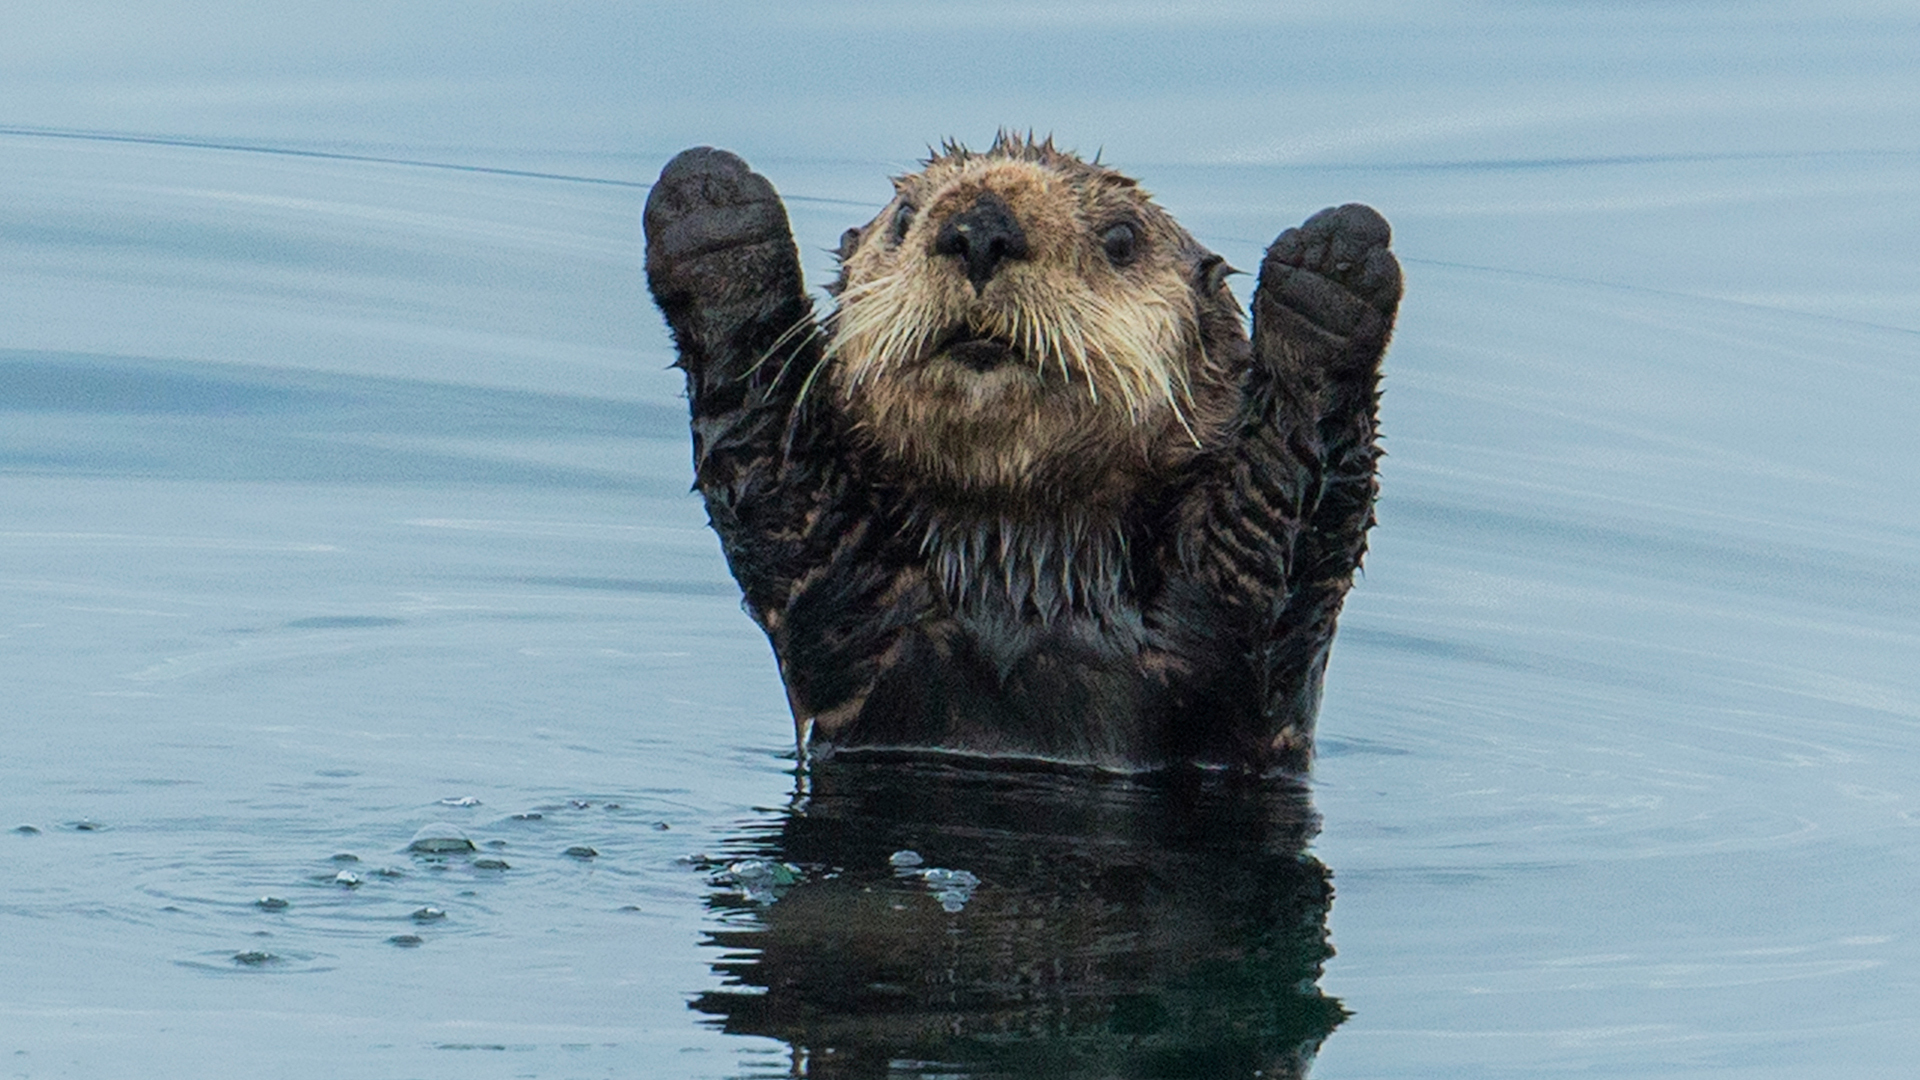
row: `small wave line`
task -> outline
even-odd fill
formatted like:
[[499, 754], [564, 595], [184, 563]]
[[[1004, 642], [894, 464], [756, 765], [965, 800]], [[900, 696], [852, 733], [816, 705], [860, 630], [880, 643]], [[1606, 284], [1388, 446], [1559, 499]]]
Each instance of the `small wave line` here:
[[[386, 165], [645, 190], [651, 189], [653, 182], [586, 175], [343, 152], [173, 136], [7, 125], [0, 125], [0, 136], [9, 137], [169, 147], [381, 165]], [[787, 194], [781, 197], [787, 201], [873, 209], [873, 201]]]

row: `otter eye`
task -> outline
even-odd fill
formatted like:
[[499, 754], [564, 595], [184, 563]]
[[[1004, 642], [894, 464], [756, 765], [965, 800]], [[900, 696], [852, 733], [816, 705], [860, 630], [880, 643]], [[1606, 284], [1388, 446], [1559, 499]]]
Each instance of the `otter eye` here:
[[902, 202], [895, 211], [890, 223], [890, 237], [894, 243], [900, 242], [904, 237], [916, 214], [916, 209], [911, 202]]
[[1101, 235], [1102, 248], [1110, 262], [1117, 266], [1123, 266], [1133, 261], [1137, 253], [1138, 235], [1136, 228], [1131, 223], [1121, 222], [1108, 227]]

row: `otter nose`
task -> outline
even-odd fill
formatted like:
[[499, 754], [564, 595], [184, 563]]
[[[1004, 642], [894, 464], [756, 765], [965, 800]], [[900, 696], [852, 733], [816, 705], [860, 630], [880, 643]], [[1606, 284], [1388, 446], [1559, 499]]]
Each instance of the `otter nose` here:
[[967, 275], [977, 295], [1005, 260], [1028, 258], [1027, 238], [1008, 204], [998, 196], [990, 192], [980, 196], [971, 207], [949, 219], [937, 233], [933, 246], [934, 254], [959, 257], [965, 265]]

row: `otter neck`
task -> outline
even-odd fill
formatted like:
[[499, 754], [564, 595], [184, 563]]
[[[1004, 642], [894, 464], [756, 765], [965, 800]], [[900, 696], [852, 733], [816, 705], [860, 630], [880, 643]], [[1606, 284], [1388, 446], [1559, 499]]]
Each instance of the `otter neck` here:
[[1075, 617], [1111, 618], [1121, 611], [1134, 589], [1130, 545], [1123, 515], [1116, 510], [1075, 508], [1043, 514], [922, 503], [911, 516], [911, 528], [918, 532], [930, 574], [955, 613], [1007, 616], [1021, 622], [1051, 623]]

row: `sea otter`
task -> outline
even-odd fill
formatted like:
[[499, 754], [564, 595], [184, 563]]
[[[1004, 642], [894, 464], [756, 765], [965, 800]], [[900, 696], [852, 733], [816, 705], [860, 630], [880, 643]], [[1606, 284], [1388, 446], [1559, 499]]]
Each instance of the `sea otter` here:
[[645, 205], [647, 281], [675, 339], [690, 398], [696, 483], [751, 616], [771, 639], [804, 756], [960, 753], [1132, 772], [1188, 763], [1265, 773], [1307, 770], [1324, 669], [1338, 613], [1374, 522], [1379, 371], [1402, 289], [1386, 221], [1364, 205], [1325, 209], [1269, 246], [1254, 291], [1251, 341], [1226, 279], [1234, 271], [1181, 228], [1132, 178], [1043, 142], [1002, 134], [984, 154], [949, 143], [904, 178], [879, 216], [843, 236], [833, 312], [816, 320], [782, 203], [771, 184], [734, 155], [707, 147], [684, 151], [666, 166]]

